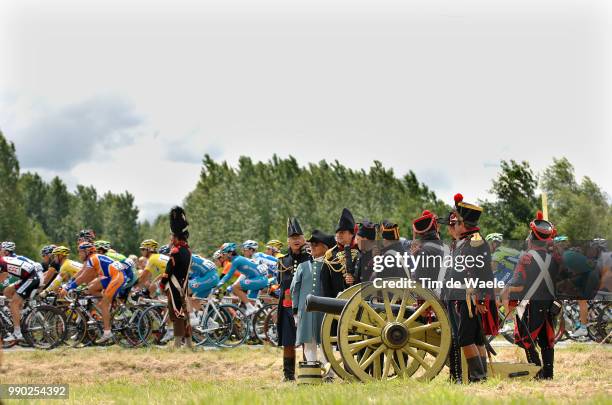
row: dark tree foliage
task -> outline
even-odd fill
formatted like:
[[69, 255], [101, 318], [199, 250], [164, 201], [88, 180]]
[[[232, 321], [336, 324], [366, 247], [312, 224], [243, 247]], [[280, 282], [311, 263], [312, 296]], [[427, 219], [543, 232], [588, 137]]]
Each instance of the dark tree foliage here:
[[327, 232], [333, 232], [342, 208], [349, 206], [358, 222], [365, 218], [378, 222], [387, 219], [398, 222], [402, 236], [412, 238], [411, 221], [419, 215], [423, 209], [429, 209], [442, 214], [450, 208], [436, 198], [435, 194], [417, 180], [413, 172], [402, 178], [396, 177], [392, 169], [385, 168], [381, 162], [375, 161], [369, 170], [355, 170], [345, 167], [337, 161], [330, 163], [324, 161], [301, 168], [293, 156], [285, 159], [275, 156], [267, 162], [253, 162], [249, 157], [241, 157], [237, 168], [230, 167], [226, 162], [218, 163], [209, 156], [205, 156], [200, 179], [196, 188], [186, 199], [185, 205], [191, 224], [191, 244], [195, 249], [208, 254], [225, 241], [241, 242], [247, 239], [254, 239], [264, 243], [270, 239], [286, 240], [286, 221], [288, 216], [297, 216], [305, 230], [309, 231], [316, 227]]

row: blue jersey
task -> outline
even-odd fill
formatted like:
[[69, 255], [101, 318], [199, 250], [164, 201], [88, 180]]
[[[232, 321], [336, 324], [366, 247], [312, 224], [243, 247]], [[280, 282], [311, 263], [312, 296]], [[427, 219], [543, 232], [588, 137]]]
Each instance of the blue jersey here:
[[231, 267], [227, 274], [221, 279], [220, 284], [224, 284], [225, 283], [232, 278], [235, 272], [238, 271], [247, 279], [251, 279], [260, 278], [262, 275], [258, 268], [258, 265], [252, 261], [242, 256], [238, 255], [233, 258], [231, 262]]
[[277, 272], [277, 267], [278, 259], [273, 256], [267, 255], [261, 252], [256, 252], [253, 256], [251, 260], [255, 262], [260, 270], [261, 273], [265, 275], [276, 276]]
[[217, 271], [215, 264], [210, 260], [197, 255], [192, 253], [191, 270], [190, 274], [189, 279], [206, 277], [209, 273]]

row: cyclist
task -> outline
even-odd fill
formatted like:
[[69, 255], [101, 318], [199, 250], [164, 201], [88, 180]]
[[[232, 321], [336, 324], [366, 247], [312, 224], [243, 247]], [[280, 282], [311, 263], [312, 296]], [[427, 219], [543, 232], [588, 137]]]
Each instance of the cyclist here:
[[[606, 281], [609, 277], [606, 270], [609, 270], [611, 264], [610, 253], [607, 252], [607, 240], [600, 238], [594, 238], [589, 244], [586, 256], [589, 267], [592, 267], [592, 271], [586, 273], [584, 280], [585, 287], [583, 291], [585, 295], [593, 295], [591, 290], [598, 289], [600, 295], [605, 295], [606, 289]], [[578, 300], [579, 310], [579, 325], [571, 334], [571, 338], [583, 338], [588, 336], [587, 324], [588, 322], [588, 301], [584, 300]]]
[[42, 248], [40, 254], [42, 259], [40, 263], [43, 269], [43, 272], [46, 272], [53, 263], [52, 256], [52, 252], [53, 250], [56, 246], [52, 244], [48, 245], [47, 245]]
[[95, 239], [95, 233], [93, 230], [89, 229], [81, 229], [77, 234], [77, 245], [83, 242], [88, 242], [93, 243]]
[[14, 328], [14, 332], [5, 339], [7, 342], [18, 341], [23, 339], [21, 332], [21, 312], [24, 303], [39, 286], [42, 274], [42, 266], [27, 257], [15, 255], [15, 243], [8, 241], [0, 243], [0, 283], [11, 276], [15, 276], [18, 280], [4, 289], [4, 295], [11, 300], [10, 309], [13, 321]]
[[277, 240], [271, 240], [266, 243], [266, 245], [264, 251], [265, 255], [273, 256], [277, 258], [282, 256], [281, 249], [283, 248], [283, 244], [281, 241]]
[[144, 269], [140, 275], [138, 281], [138, 285], [144, 287], [152, 294], [157, 290], [157, 281], [165, 271], [170, 257], [165, 254], [158, 253], [158, 242], [152, 239], [147, 239], [142, 241], [140, 247], [141, 255], [147, 259]]
[[[215, 288], [220, 279], [217, 270], [216, 264], [210, 260], [195, 254], [192, 255], [191, 265], [188, 284], [192, 294], [191, 299], [192, 308], [199, 312], [202, 308], [202, 304], [201, 300], [207, 298], [210, 294], [213, 288]], [[190, 312], [190, 321], [192, 326], [196, 326], [200, 321], [194, 312]]]
[[95, 294], [102, 293], [102, 298], [100, 304], [104, 327], [104, 333], [97, 343], [102, 343], [112, 339], [110, 311], [113, 300], [125, 284], [126, 277], [124, 272], [126, 265], [96, 252], [95, 246], [89, 242], [82, 242], [79, 246], [79, 256], [83, 263], [83, 270], [75, 279], [70, 281], [64, 288], [66, 292], [74, 289], [79, 285], [85, 282], [89, 282], [87, 289], [90, 293]]
[[244, 278], [240, 277], [232, 286], [232, 293], [237, 296], [246, 307], [246, 315], [248, 316], [256, 312], [257, 308], [251, 304], [246, 295], [245, 291], [249, 291], [254, 290], [258, 291], [266, 287], [268, 283], [266, 276], [261, 273], [256, 264], [243, 256], [237, 254], [237, 248], [235, 243], [225, 243], [220, 251], [226, 259], [232, 264], [227, 274], [217, 283], [218, 288], [229, 281], [236, 271], [240, 271]]
[[220, 280], [215, 263], [210, 260], [192, 253], [191, 269], [189, 277], [189, 286], [192, 292], [194, 298], [203, 299], [207, 297]]
[[491, 267], [493, 271], [495, 279], [500, 283], [502, 282], [506, 284], [511, 280], [515, 268], [518, 263], [520, 254], [518, 250], [502, 245], [504, 239], [502, 233], [490, 233], [484, 238], [489, 244], [492, 256], [491, 261]]
[[242, 245], [242, 249], [244, 257], [253, 261], [259, 266], [261, 273], [270, 277], [277, 277], [277, 257], [265, 254], [257, 251], [258, 247], [258, 243], [253, 240], [246, 240]]
[[112, 259], [120, 262], [125, 260], [126, 256], [118, 252], [111, 247], [111, 242], [104, 240], [96, 240], [94, 244], [96, 249], [97, 253], [104, 255]]
[[69, 281], [70, 279], [75, 277], [82, 267], [81, 263], [68, 259], [70, 253], [70, 249], [64, 246], [58, 246], [52, 252], [52, 261], [48, 271], [45, 274], [44, 284], [47, 285], [43, 293], [58, 291], [61, 285]]

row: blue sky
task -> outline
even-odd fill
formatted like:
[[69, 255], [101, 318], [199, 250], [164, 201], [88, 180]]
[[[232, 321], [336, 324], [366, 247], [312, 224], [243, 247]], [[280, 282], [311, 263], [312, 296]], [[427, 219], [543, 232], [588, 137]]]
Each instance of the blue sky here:
[[454, 193], [462, 192], [467, 200], [485, 198], [501, 159], [528, 160], [537, 171], [550, 164], [553, 156], [567, 156], [575, 166], [578, 176], [589, 175], [610, 193], [612, 189], [611, 148], [611, 62], [612, 36], [610, 3], [605, 1], [248, 1], [221, 1], [57, 1], [53, 2], [7, 1], [0, 4], [0, 129], [16, 144], [23, 170], [36, 170], [47, 178], [59, 174], [69, 185], [92, 184], [102, 191], [132, 191], [145, 219], [151, 218], [179, 201], [196, 186], [203, 153], [235, 163], [241, 154], [265, 161], [275, 153], [282, 156], [294, 155], [301, 164], [334, 158], [351, 167], [367, 169], [375, 158], [402, 175], [411, 169], [449, 203]]

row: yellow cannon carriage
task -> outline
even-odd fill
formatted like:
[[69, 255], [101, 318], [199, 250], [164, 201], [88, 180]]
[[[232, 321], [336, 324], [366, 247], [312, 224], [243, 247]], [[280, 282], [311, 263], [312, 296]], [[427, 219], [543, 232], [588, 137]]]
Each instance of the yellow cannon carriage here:
[[[324, 312], [321, 332], [322, 340], [322, 349], [334, 372], [344, 380], [368, 381], [410, 377], [426, 382], [438, 375], [446, 363], [451, 345], [451, 327], [447, 312], [443, 304], [432, 291], [418, 286], [411, 288], [376, 288], [371, 281], [350, 287], [335, 298], [308, 296], [307, 311]], [[491, 363], [490, 374], [502, 378], [532, 378], [540, 368], [530, 364]], [[464, 374], [468, 368], [464, 365]]]

